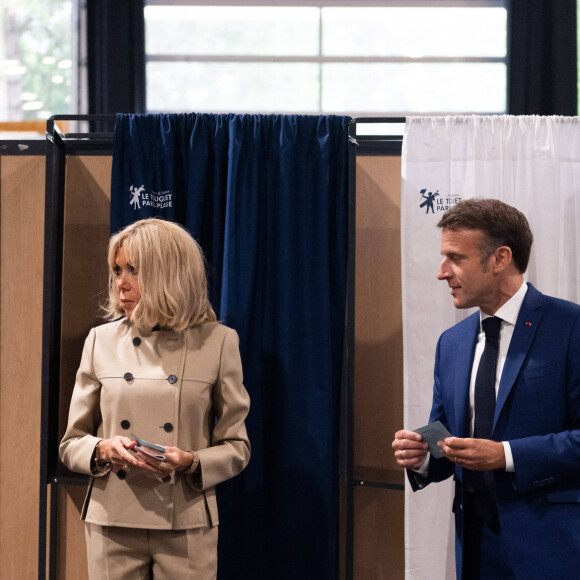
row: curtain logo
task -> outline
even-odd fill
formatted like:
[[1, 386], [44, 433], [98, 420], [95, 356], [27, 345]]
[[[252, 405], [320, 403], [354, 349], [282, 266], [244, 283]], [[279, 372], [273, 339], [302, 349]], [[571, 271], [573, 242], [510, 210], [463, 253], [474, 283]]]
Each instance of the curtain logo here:
[[169, 191], [154, 192], [146, 190], [144, 184], [139, 187], [132, 185], [129, 188], [130, 200], [129, 202], [134, 211], [143, 207], [150, 207], [160, 209], [173, 207], [173, 192]]
[[420, 190], [419, 207], [424, 208], [426, 214], [430, 213], [434, 214], [437, 212], [444, 212], [450, 209], [460, 201], [463, 199], [459, 196], [451, 197], [442, 197], [438, 189], [433, 193], [425, 188]]

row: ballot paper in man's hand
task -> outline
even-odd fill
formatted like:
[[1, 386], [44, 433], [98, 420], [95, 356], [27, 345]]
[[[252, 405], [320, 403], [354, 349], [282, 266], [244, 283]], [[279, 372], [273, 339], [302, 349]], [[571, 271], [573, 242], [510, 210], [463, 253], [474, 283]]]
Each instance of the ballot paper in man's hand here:
[[429, 451], [434, 458], [438, 459], [444, 457], [444, 455], [441, 450], [437, 445], [438, 442], [443, 440], [451, 435], [445, 427], [440, 421], [434, 422], [414, 430], [414, 431], [422, 436], [424, 441], [428, 442]]

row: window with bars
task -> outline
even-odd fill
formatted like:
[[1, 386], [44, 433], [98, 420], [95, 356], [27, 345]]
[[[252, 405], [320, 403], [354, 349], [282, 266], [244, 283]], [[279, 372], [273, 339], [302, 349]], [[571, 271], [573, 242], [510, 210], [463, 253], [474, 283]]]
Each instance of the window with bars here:
[[43, 120], [54, 114], [76, 113], [76, 38], [77, 31], [75, 26], [76, 4], [73, 0], [22, 0], [18, 2], [0, 2], [0, 121], [32, 121]]
[[365, 116], [417, 113], [505, 113], [507, 98], [507, 11], [504, 1], [470, 1], [276, 2], [245, 3], [240, 1], [210, 3], [182, 0], [148, 0], [145, 10], [146, 44], [147, 108], [149, 112], [268, 112], [312, 114], [325, 113]]

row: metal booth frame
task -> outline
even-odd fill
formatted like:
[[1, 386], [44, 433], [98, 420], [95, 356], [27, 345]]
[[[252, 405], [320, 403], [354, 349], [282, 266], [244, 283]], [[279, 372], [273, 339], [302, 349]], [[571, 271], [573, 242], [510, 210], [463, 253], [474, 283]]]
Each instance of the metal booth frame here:
[[[103, 130], [115, 120], [115, 115], [56, 115], [48, 118], [46, 136], [45, 217], [42, 351], [40, 466], [39, 496], [38, 579], [43, 580], [48, 576], [51, 580], [57, 578], [56, 559], [58, 502], [58, 489], [60, 484], [85, 484], [88, 480], [85, 476], [61, 475], [57, 474], [58, 456], [58, 421], [53, 419], [58, 416], [59, 405], [62, 293], [63, 241], [66, 155], [112, 155], [113, 133]], [[59, 127], [59, 121], [68, 121], [87, 126], [87, 132], [63, 133]], [[50, 486], [50, 504], [48, 500], [48, 486]], [[50, 519], [47, 513], [50, 506]]]
[[[86, 485], [88, 477], [73, 474], [61, 475], [58, 469], [58, 420], [60, 376], [64, 209], [66, 160], [68, 155], [112, 155], [115, 115], [54, 115], [47, 122], [46, 139], [45, 224], [42, 353], [40, 470], [39, 485], [39, 521], [38, 580], [57, 579], [57, 563], [58, 491], [60, 485]], [[369, 124], [404, 124], [405, 117], [366, 117], [353, 119], [349, 125], [349, 165], [347, 294], [343, 367], [341, 393], [340, 439], [338, 483], [341, 489], [341, 522], [339, 534], [339, 567], [345, 580], [354, 580], [354, 490], [357, 485], [400, 490], [404, 486], [354, 477], [354, 368], [356, 189], [356, 157], [367, 155], [401, 155], [402, 136], [389, 134], [376, 135], [366, 134], [359, 127]], [[65, 133], [58, 127], [61, 120], [88, 128], [85, 132]], [[50, 485], [50, 502], [48, 491]]]

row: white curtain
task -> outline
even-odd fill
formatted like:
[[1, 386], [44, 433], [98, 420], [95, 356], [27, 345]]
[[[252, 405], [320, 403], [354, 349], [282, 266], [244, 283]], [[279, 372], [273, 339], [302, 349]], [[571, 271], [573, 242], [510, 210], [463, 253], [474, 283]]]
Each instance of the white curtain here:
[[[407, 117], [402, 156], [402, 243], [405, 427], [413, 429], [427, 423], [431, 404], [434, 355], [437, 338], [445, 330], [472, 312], [455, 310], [446, 283], [437, 281], [435, 276], [439, 262], [440, 232], [436, 225], [444, 211], [462, 199], [472, 197], [497, 198], [520, 209], [527, 217], [534, 235], [534, 242], [526, 279], [544, 293], [579, 302], [578, 277], [580, 268], [580, 118], [574, 117], [503, 116], [462, 116], [458, 117]], [[454, 526], [451, 513], [452, 481], [447, 481], [413, 494], [407, 485], [405, 509], [406, 580], [446, 580], [454, 577]]]

